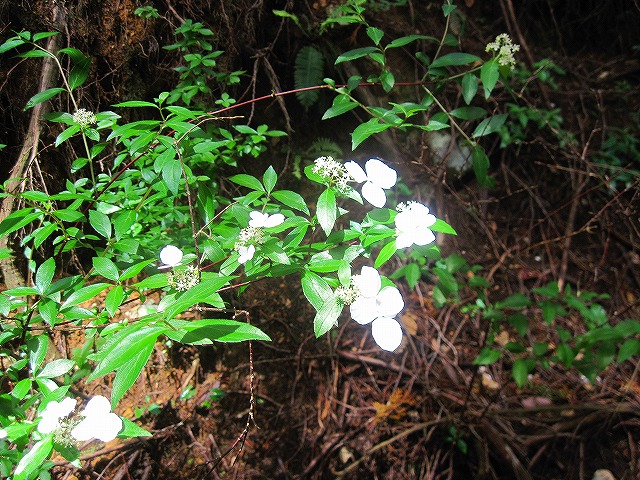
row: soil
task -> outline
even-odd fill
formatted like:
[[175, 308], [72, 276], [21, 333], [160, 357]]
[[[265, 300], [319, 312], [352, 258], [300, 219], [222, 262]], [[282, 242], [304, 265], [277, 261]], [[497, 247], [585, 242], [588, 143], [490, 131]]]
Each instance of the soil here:
[[[575, 370], [556, 365], [536, 369], [524, 388], [517, 388], [510, 376], [510, 364], [504, 360], [482, 369], [472, 363], [483, 346], [487, 325], [477, 313], [460, 307], [475, 296], [469, 288], [459, 292], [460, 300], [436, 309], [432, 297], [436, 276], [424, 276], [413, 290], [399, 282], [406, 305], [401, 318], [407, 336], [396, 353], [380, 352], [365, 329], [343, 315], [336, 330], [316, 340], [312, 324], [314, 312], [302, 294], [298, 277], [257, 282], [240, 299], [230, 298], [230, 306], [248, 310], [252, 323], [267, 333], [274, 341], [194, 347], [160, 341], [144, 372], [116, 409], [154, 434], [147, 438], [84, 446], [80, 469], [54, 457], [53, 479], [283, 479], [590, 479], [597, 469], [608, 469], [620, 480], [640, 479], [640, 360], [636, 357], [603, 370], [593, 385]], [[504, 149], [489, 145], [495, 187], [480, 188], [470, 174], [457, 179], [435, 162], [424, 140], [394, 135], [364, 145], [398, 168], [407, 187], [459, 232], [438, 240], [443, 256], [458, 252], [492, 284], [486, 292], [492, 302], [557, 281], [576, 290], [610, 294], [603, 303], [613, 324], [640, 316], [640, 192], [637, 179], [627, 188], [610, 191], [607, 174], [595, 167], [591, 155], [601, 146], [605, 127], [624, 127], [639, 110], [640, 68], [629, 47], [635, 35], [622, 32], [616, 45], [581, 51], [573, 29], [562, 46], [551, 52], [539, 32], [545, 21], [516, 18], [523, 29], [541, 45], [530, 45], [536, 59], [548, 54], [569, 73], [557, 77], [558, 89], [532, 81], [533, 96], [518, 99], [531, 108], [561, 108], [565, 128], [578, 139], [574, 147], [564, 145], [545, 127], [535, 131], [530, 141]], [[87, 97], [98, 104], [132, 98], [153, 98], [152, 88], [163, 89], [149, 70], [168, 34], [130, 14], [135, 2], [104, 2], [100, 25], [87, 21], [98, 2], [81, 2], [75, 46], [98, 58], [94, 68], [105, 75], [86, 90]], [[249, 58], [272, 39], [275, 57], [269, 57], [278, 70], [301, 40], [298, 32], [276, 42], [260, 15], [283, 6], [259, 1], [254, 11], [247, 2], [215, 17], [206, 2], [185, 2], [183, 17], [207, 13], [219, 32], [244, 32], [228, 43], [229, 63], [253, 72]], [[508, 30], [517, 39], [513, 24], [500, 19], [480, 25], [469, 21], [470, 39], [478, 50], [490, 32]], [[512, 1], [477, 2], [467, 0], [461, 10], [486, 20]], [[548, 328], [539, 316], [533, 318], [530, 340], [558, 342], [554, 329]], [[402, 9], [390, 9], [387, 31], [413, 31]], [[8, 84], [2, 99], [4, 125], [14, 125], [7, 97], [30, 96]], [[80, 395], [109, 394], [110, 377], [77, 388]], [[57, 335], [58, 352], [66, 354], [84, 342], [81, 335]], [[353, 129], [344, 123], [325, 123], [309, 130], [329, 135]], [[293, 125], [301, 125], [312, 116], [287, 101]], [[439, 14], [440, 3], [427, 2], [412, 19]], [[312, 16], [335, 3], [322, 1], [298, 7]], [[578, 316], [564, 319], [566, 329], [581, 334], [586, 328]], [[278, 173], [293, 184], [292, 163], [283, 160]], [[266, 109], [265, 120], [277, 122], [282, 110], [275, 104]], [[274, 78], [261, 70], [257, 85], [271, 90]], [[503, 329], [498, 336], [504, 344], [516, 335], [513, 329]], [[35, 21], [1, 9], [16, 24]], [[557, 27], [572, 25], [563, 7]], [[121, 316], [136, 316], [137, 304], [122, 309]], [[403, 264], [398, 260], [385, 266], [388, 276]], [[20, 142], [2, 140], [12, 153]], [[456, 92], [444, 92], [448, 102], [456, 102]], [[20, 125], [8, 130], [17, 139]], [[258, 161], [241, 169], [262, 168]], [[158, 67], [170, 71], [170, 59]], [[627, 5], [629, 17], [640, 13]], [[347, 135], [334, 140], [349, 144]]]

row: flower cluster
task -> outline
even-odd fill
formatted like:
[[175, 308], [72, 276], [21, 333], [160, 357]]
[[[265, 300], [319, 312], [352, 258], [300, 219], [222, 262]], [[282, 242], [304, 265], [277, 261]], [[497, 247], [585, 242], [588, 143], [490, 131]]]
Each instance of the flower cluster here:
[[360, 292], [358, 288], [353, 284], [347, 286], [340, 286], [336, 289], [335, 294], [336, 298], [340, 301], [342, 305], [350, 305], [360, 296]]
[[78, 109], [73, 115], [73, 121], [78, 124], [81, 128], [85, 128], [98, 122], [94, 113], [88, 110], [84, 109]]
[[370, 203], [376, 207], [381, 208], [386, 204], [386, 195], [384, 190], [392, 188], [397, 183], [397, 172], [378, 159], [370, 159], [366, 162], [364, 171], [355, 161], [347, 162], [344, 166], [356, 183], [363, 183], [361, 194]]
[[95, 396], [88, 402], [83, 411], [75, 417], [69, 416], [75, 409], [77, 400], [67, 397], [61, 401], [52, 401], [48, 403], [40, 418], [37, 429], [41, 433], [46, 434], [53, 433], [55, 441], [61, 444], [71, 446], [80, 441], [86, 441], [94, 438], [106, 442], [113, 440], [123, 427], [122, 419], [116, 414], [112, 413], [109, 400], [103, 396]]
[[507, 66], [511, 68], [515, 67], [515, 61], [514, 54], [520, 50], [520, 46], [516, 44], [513, 44], [508, 34], [504, 33], [497, 36], [494, 42], [490, 42], [486, 47], [486, 52], [492, 52], [498, 60], [498, 65]]
[[256, 245], [261, 245], [267, 240], [264, 231], [265, 228], [271, 228], [279, 225], [284, 222], [285, 218], [282, 214], [278, 213], [271, 215], [257, 211], [253, 211], [249, 214], [251, 219], [249, 222], [248, 227], [244, 228], [239, 232], [238, 241], [234, 244], [234, 248], [239, 254], [238, 262], [243, 264], [252, 259], [255, 254], [256, 249]]
[[398, 321], [394, 318], [404, 307], [404, 301], [397, 287], [388, 286], [382, 287], [381, 277], [375, 268], [363, 266], [360, 275], [353, 276], [352, 281], [359, 293], [356, 299], [351, 303], [350, 308], [351, 317], [359, 324], [372, 324], [372, 335], [377, 344], [384, 350], [393, 351], [399, 346], [402, 340], [402, 329]]
[[167, 274], [169, 287], [179, 291], [185, 291], [199, 284], [200, 278], [198, 270], [195, 265], [188, 265], [186, 268], [172, 271]]
[[435, 236], [430, 227], [436, 222], [436, 218], [425, 205], [412, 201], [413, 202], [402, 203], [397, 206], [398, 213], [395, 218], [396, 230], [397, 235], [396, 242], [396, 248], [399, 249], [409, 247], [414, 244], [421, 246], [427, 245], [435, 241]]
[[333, 186], [342, 194], [347, 194], [351, 188], [347, 183], [353, 181], [353, 179], [343, 164], [335, 160], [330, 156], [321, 156], [315, 160], [312, 169], [313, 172], [323, 178], [327, 185]]

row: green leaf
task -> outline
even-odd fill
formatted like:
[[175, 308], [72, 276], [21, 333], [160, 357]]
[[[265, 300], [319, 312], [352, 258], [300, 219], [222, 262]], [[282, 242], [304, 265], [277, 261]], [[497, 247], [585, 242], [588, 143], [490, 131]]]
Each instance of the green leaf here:
[[317, 102], [319, 95], [319, 89], [307, 90], [300, 90], [320, 85], [322, 84], [324, 73], [324, 59], [322, 54], [315, 46], [303, 46], [296, 56], [294, 74], [294, 85], [297, 90], [296, 96], [301, 105], [308, 108]]
[[215, 305], [216, 301], [219, 297], [217, 290], [230, 281], [231, 277], [227, 276], [220, 276], [201, 281], [199, 284], [176, 297], [176, 301], [166, 307], [163, 313], [164, 317], [168, 320], [185, 311], [189, 308], [198, 303], [205, 303]]
[[463, 76], [461, 83], [463, 98], [466, 104], [469, 105], [473, 99], [477, 92], [478, 84], [477, 77], [470, 73], [468, 73]]
[[56, 266], [54, 258], [50, 257], [39, 267], [36, 273], [35, 281], [36, 287], [41, 294], [44, 294], [50, 286], [55, 273]]
[[417, 40], [427, 40], [438, 41], [438, 39], [434, 37], [430, 36], [420, 35], [408, 35], [395, 39], [388, 44], [385, 48], [386, 51], [388, 49], [402, 47]]
[[496, 309], [520, 309], [530, 306], [531, 302], [528, 297], [521, 293], [515, 293], [506, 298], [501, 301], [497, 302], [495, 306]]
[[527, 382], [529, 373], [529, 369], [528, 364], [525, 359], [519, 358], [514, 361], [512, 368], [512, 375], [515, 381], [519, 388], [520, 388]]
[[239, 185], [244, 186], [253, 190], [258, 191], [265, 192], [264, 188], [262, 184], [256, 177], [246, 174], [240, 174], [232, 176], [229, 180]]
[[113, 382], [111, 394], [111, 404], [113, 409], [118, 404], [120, 400], [134, 384], [148, 361], [154, 349], [155, 341], [148, 342], [142, 346], [140, 350], [135, 353], [132, 358], [117, 369]]
[[0, 54], [2, 54], [11, 49], [22, 45], [26, 43], [22, 38], [18, 37], [12, 37], [7, 40], [1, 45], [0, 46]]
[[116, 240], [120, 240], [126, 234], [128, 234], [132, 226], [135, 222], [137, 217], [136, 211], [132, 210], [125, 210], [117, 215], [114, 219], [113, 222], [115, 233]]
[[343, 305], [338, 302], [333, 293], [326, 299], [317, 312], [314, 321], [314, 333], [317, 338], [323, 335], [336, 325], [337, 325], [337, 321], [343, 309]]
[[127, 101], [123, 102], [113, 105], [115, 107], [148, 107], [159, 108], [156, 104], [144, 101], [137, 101], [133, 100], [135, 101]]
[[118, 434], [118, 438], [146, 437], [152, 436], [152, 434], [128, 419], [124, 417], [122, 417], [124, 427], [122, 431]]
[[156, 261], [152, 259], [150, 260], [146, 260], [132, 265], [123, 271], [119, 278], [121, 282], [132, 278], [137, 275], [147, 266]]
[[61, 309], [77, 305], [95, 297], [100, 293], [111, 285], [107, 283], [97, 283], [83, 287], [76, 291], [72, 293], [62, 305]]
[[384, 35], [383, 31], [375, 27], [367, 27], [366, 32], [369, 37], [374, 43], [377, 46], [379, 46], [381, 40]]
[[65, 91], [65, 88], [56, 87], [55, 88], [51, 88], [38, 93], [31, 97], [25, 106], [23, 110], [27, 110], [33, 107], [50, 99], [56, 95], [60, 93]]
[[277, 181], [277, 175], [273, 167], [270, 165], [263, 175], [263, 184], [265, 189], [267, 193], [271, 193]]
[[40, 212], [30, 213], [34, 210], [31, 208], [26, 208], [14, 212], [7, 216], [0, 224], [0, 238], [20, 229], [33, 221], [42, 217], [44, 213]]
[[59, 210], [53, 210], [52, 215], [63, 221], [68, 222], [74, 222], [82, 220], [85, 218], [84, 215], [76, 210], [68, 209], [63, 209]]
[[14, 472], [13, 480], [24, 480], [32, 478], [35, 473], [39, 470], [42, 464], [50, 455], [53, 449], [53, 434], [48, 434], [41, 440], [36, 443], [20, 460]]
[[307, 299], [316, 310], [320, 309], [326, 301], [329, 298], [333, 296], [333, 292], [325, 280], [320, 277], [316, 274], [306, 269], [301, 276], [301, 284], [304, 294]]
[[253, 340], [257, 340], [270, 341], [271, 340], [266, 334], [256, 327], [244, 322], [226, 319], [206, 319], [186, 322], [181, 325], [174, 321], [172, 323], [179, 331], [171, 331], [167, 332], [167, 336], [182, 343], [199, 345], [206, 344], [210, 344], [214, 341], [228, 343], [232, 343]]
[[375, 47], [365, 47], [363, 48], [354, 49], [344, 53], [337, 58], [335, 62], [336, 65], [343, 62], [347, 61], [351, 61], [368, 55], [371, 53], [380, 51]]
[[38, 32], [40, 33], [35, 33], [32, 38], [33, 43], [34, 42], [38, 42], [40, 40], [54, 36], [59, 34], [59, 32]]
[[529, 319], [524, 315], [520, 313], [516, 313], [509, 316], [508, 319], [509, 324], [516, 329], [516, 330], [521, 337], [525, 336], [529, 329]]
[[153, 326], [145, 326], [137, 330], [131, 331], [127, 329], [121, 331], [114, 337], [114, 341], [106, 344], [108, 348], [104, 356], [87, 379], [88, 383], [127, 364], [130, 359], [135, 357], [142, 351], [148, 350], [149, 346], [153, 347], [158, 336], [167, 331], [168, 327], [164, 325], [155, 325]]
[[113, 317], [116, 313], [118, 309], [121, 305], [125, 297], [122, 285], [117, 285], [109, 291], [105, 300], [105, 308], [109, 316]]
[[640, 355], [640, 340], [634, 338], [630, 338], [625, 341], [621, 346], [618, 353], [618, 363], [621, 363], [627, 360], [636, 355]]
[[18, 57], [25, 58], [38, 58], [53, 57], [54, 55], [47, 51], [36, 49], [28, 51], [18, 54]]
[[323, 120], [329, 119], [343, 114], [359, 106], [360, 104], [354, 101], [347, 95], [339, 95], [334, 98], [332, 106], [326, 111], [322, 117], [322, 121]]
[[35, 373], [44, 360], [45, 359], [49, 344], [48, 336], [45, 334], [41, 334], [33, 337], [27, 341], [27, 349], [29, 356], [29, 365], [30, 371]]
[[284, 205], [289, 207], [303, 212], [308, 215], [310, 214], [307, 204], [303, 197], [299, 194], [295, 192], [288, 190], [279, 190], [271, 193], [272, 197]]
[[486, 347], [484, 348], [473, 362], [474, 365], [489, 365], [494, 363], [501, 357], [501, 351], [497, 350]]
[[443, 68], [441, 67], [456, 66], [465, 65], [476, 62], [481, 60], [480, 57], [471, 54], [457, 52], [448, 54], [442, 56], [433, 61], [428, 69]]
[[336, 198], [334, 193], [331, 189], [327, 189], [318, 198], [316, 214], [321, 227], [327, 236], [329, 235], [335, 223], [337, 216], [337, 211]]
[[385, 92], [390, 92], [395, 84], [395, 78], [392, 72], [387, 70], [385, 70], [380, 73], [379, 79]]
[[457, 235], [457, 232], [447, 223], [443, 220], [439, 219], [436, 219], [436, 222], [430, 227], [429, 227], [432, 231], [437, 232], [454, 235]]
[[488, 135], [497, 131], [502, 127], [506, 120], [508, 114], [501, 114], [492, 116], [485, 119], [477, 126], [472, 135], [473, 138], [475, 138]]
[[35, 377], [42, 379], [55, 378], [64, 375], [70, 371], [76, 364], [75, 360], [67, 359], [58, 359], [50, 362], [45, 365], [42, 369]]
[[613, 361], [615, 357], [615, 343], [610, 341], [606, 341], [601, 343], [596, 353], [596, 364], [599, 370], [603, 370], [609, 366]]
[[110, 280], [117, 282], [119, 275], [119, 271], [117, 267], [111, 259], [104, 257], [93, 257], [92, 261], [95, 271], [100, 275]]
[[111, 222], [109, 218], [106, 214], [96, 210], [89, 210], [89, 221], [91, 225], [95, 230], [99, 234], [107, 239], [111, 239]]
[[180, 181], [182, 177], [182, 171], [179, 160], [171, 160], [164, 163], [162, 167], [162, 176], [167, 188], [171, 191], [173, 195], [177, 195], [180, 185]]
[[486, 62], [481, 66], [480, 77], [484, 89], [485, 99], [489, 98], [499, 78], [499, 67], [498, 63], [497, 58], [494, 58]]
[[383, 247], [381, 249], [374, 263], [374, 267], [378, 268], [388, 261], [396, 252], [397, 249], [395, 240], [392, 240]]
[[61, 132], [56, 138], [55, 142], [55, 146], [57, 147], [73, 136], [81, 131], [81, 127], [78, 125], [72, 125]]
[[361, 124], [353, 131], [352, 136], [352, 150], [355, 150], [363, 141], [367, 139], [372, 135], [383, 131], [393, 126], [391, 124], [383, 123], [377, 118], [372, 118], [366, 122]]
[[89, 72], [89, 66], [91, 58], [83, 56], [82, 60], [74, 64], [69, 74], [68, 82], [71, 90], [72, 90], [82, 85], [86, 80], [88, 76]]
[[486, 109], [478, 107], [470, 106], [453, 109], [449, 112], [453, 117], [469, 121], [476, 120], [486, 115], [487, 113]]
[[472, 149], [472, 166], [476, 179], [481, 186], [488, 186], [488, 171], [490, 164], [489, 159], [484, 150], [481, 146], [477, 145]]

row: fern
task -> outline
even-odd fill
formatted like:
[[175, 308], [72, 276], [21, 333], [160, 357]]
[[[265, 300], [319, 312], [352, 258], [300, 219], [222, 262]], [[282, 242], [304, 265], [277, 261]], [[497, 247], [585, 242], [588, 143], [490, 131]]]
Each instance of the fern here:
[[[305, 46], [297, 54], [295, 63], [294, 80], [295, 88], [299, 89], [319, 85], [322, 83], [324, 71], [324, 62], [322, 54], [316, 47], [310, 46]], [[296, 91], [296, 96], [300, 102], [305, 108], [308, 108], [318, 101], [319, 94], [319, 90]]]
[[320, 156], [332, 156], [335, 160], [341, 161], [343, 157], [343, 150], [337, 143], [325, 137], [318, 137], [311, 144], [307, 151], [308, 156], [312, 159], [314, 159]]

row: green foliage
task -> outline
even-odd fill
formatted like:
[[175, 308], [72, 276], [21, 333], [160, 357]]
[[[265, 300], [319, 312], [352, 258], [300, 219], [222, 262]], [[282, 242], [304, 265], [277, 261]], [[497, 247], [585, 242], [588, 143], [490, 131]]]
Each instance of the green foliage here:
[[295, 88], [297, 89], [296, 96], [300, 102], [305, 108], [309, 108], [316, 103], [319, 97], [319, 92], [317, 89], [311, 90], [302, 90], [309, 87], [313, 87], [321, 84], [324, 76], [324, 61], [322, 53], [315, 46], [304, 46], [297, 54], [295, 62], [294, 79]]

